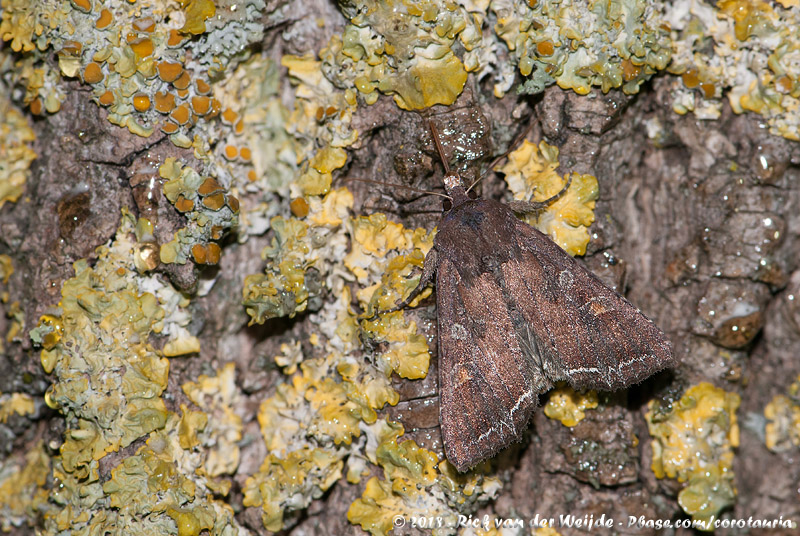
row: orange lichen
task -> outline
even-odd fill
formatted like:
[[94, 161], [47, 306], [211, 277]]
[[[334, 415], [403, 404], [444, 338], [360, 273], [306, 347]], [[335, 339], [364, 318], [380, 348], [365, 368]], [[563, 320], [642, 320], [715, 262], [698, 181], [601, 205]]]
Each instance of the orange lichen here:
[[232, 145], [227, 145], [224, 150], [224, 154], [227, 159], [231, 160], [235, 159], [238, 155], [238, 151], [236, 147]]
[[239, 114], [229, 108], [227, 108], [223, 111], [221, 116], [223, 123], [230, 125], [234, 124], [239, 118]]
[[221, 256], [221, 249], [216, 243], [210, 243], [205, 245], [197, 244], [193, 245], [191, 249], [194, 261], [198, 264], [202, 264], [213, 265], [218, 264]]
[[194, 201], [186, 198], [181, 194], [178, 198], [175, 204], [176, 209], [181, 212], [188, 212], [194, 208]]
[[634, 80], [640, 75], [642, 71], [642, 67], [636, 65], [628, 59], [626, 59], [621, 62], [621, 64], [623, 75], [623, 79], [627, 82]]
[[172, 111], [175, 107], [175, 97], [172, 93], [159, 92], [155, 92], [155, 109], [159, 112], [164, 113], [168, 113]]
[[113, 18], [112, 13], [107, 9], [103, 9], [100, 14], [94, 26], [98, 29], [104, 29], [110, 26], [112, 22]]
[[681, 77], [685, 86], [690, 89], [696, 88], [700, 83], [698, 76], [697, 70], [693, 69], [690, 69], [683, 73]]
[[84, 68], [83, 78], [86, 83], [92, 84], [101, 82], [104, 79], [104, 75], [100, 66], [97, 62], [91, 62]]
[[548, 41], [543, 41], [537, 44], [537, 52], [541, 55], [546, 56], [551, 56], [554, 52], [554, 47], [552, 42]]
[[157, 69], [159, 77], [166, 82], [174, 82], [183, 72], [183, 66], [179, 63], [167, 61], [162, 61], [157, 64]]
[[115, 100], [113, 92], [109, 90], [107, 90], [99, 97], [98, 102], [103, 106], [109, 106], [114, 103]]
[[219, 245], [215, 243], [209, 243], [206, 247], [208, 262], [210, 264], [218, 264], [221, 257], [221, 249]]
[[92, 8], [92, 4], [90, 0], [71, 0], [72, 5], [77, 9], [81, 11], [86, 13], [91, 12]]
[[297, 198], [292, 200], [290, 204], [290, 209], [292, 213], [295, 217], [302, 218], [306, 217], [309, 212], [309, 206], [304, 198]]
[[43, 105], [41, 99], [37, 97], [29, 104], [29, 108], [32, 114], [37, 115], [42, 115]]
[[230, 208], [234, 213], [238, 213], [240, 207], [238, 198], [233, 195], [229, 195], [227, 198], [227, 203]]
[[223, 192], [219, 192], [212, 195], [207, 196], [203, 198], [203, 205], [208, 208], [215, 211], [221, 209], [225, 204], [225, 197]]
[[181, 45], [187, 38], [183, 35], [177, 30], [171, 29], [169, 33], [169, 36], [167, 40], [167, 47], [177, 47]]
[[177, 123], [180, 125], [184, 125], [189, 121], [190, 113], [187, 104], [182, 104], [177, 107], [170, 113], [170, 117]]
[[129, 43], [129, 45], [139, 59], [148, 57], [153, 54], [154, 50], [154, 46], [152, 40], [149, 38], [137, 38]]
[[210, 110], [211, 99], [206, 96], [195, 96], [191, 98], [191, 105], [192, 109], [196, 114], [201, 115], [206, 115]]
[[173, 86], [180, 90], [185, 90], [189, 87], [191, 80], [191, 75], [185, 70], [177, 79], [173, 81]]
[[198, 93], [202, 95], [206, 95], [211, 92], [211, 87], [205, 80], [201, 79], [197, 79], [195, 82], [195, 87]]
[[207, 260], [207, 256], [206, 249], [202, 244], [196, 244], [192, 246], [191, 250], [194, 261], [198, 264], [206, 264]]
[[208, 176], [198, 188], [197, 191], [199, 194], [204, 196], [215, 193], [223, 191], [225, 189], [213, 178]]
[[239, 154], [242, 159], [246, 161], [247, 161], [251, 160], [252, 156], [251, 150], [247, 147], [244, 147], [240, 149]]
[[150, 98], [144, 94], [138, 94], [133, 97], [133, 105], [136, 110], [140, 112], [143, 112], [149, 109], [151, 104]]
[[166, 133], [167, 134], [172, 134], [178, 131], [179, 129], [178, 125], [175, 125], [177, 124], [170, 122], [166, 122], [168, 123], [164, 123], [161, 127], [162, 131]]

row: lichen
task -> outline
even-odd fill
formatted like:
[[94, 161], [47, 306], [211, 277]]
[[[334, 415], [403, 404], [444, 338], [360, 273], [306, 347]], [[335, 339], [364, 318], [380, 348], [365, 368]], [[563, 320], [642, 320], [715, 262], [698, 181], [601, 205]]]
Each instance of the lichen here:
[[375, 536], [386, 535], [395, 527], [394, 522], [398, 515], [407, 521], [423, 510], [426, 515], [441, 518], [443, 526], [433, 528], [432, 535], [456, 534], [459, 514], [473, 511], [478, 506], [495, 497], [501, 487], [499, 479], [486, 475], [478, 469], [466, 474], [460, 474], [446, 461], [439, 462], [435, 453], [420, 447], [412, 440], [398, 441], [404, 430], [399, 424], [380, 421], [369, 428], [374, 447], [366, 450], [369, 461], [383, 468], [383, 479], [374, 476], [368, 480], [362, 495], [352, 503], [348, 511], [348, 520]]
[[[186, 433], [181, 437], [181, 444], [185, 449], [187, 445], [202, 445], [207, 455], [203, 467], [203, 475], [213, 479], [225, 475], [233, 475], [239, 464], [239, 448], [238, 443], [242, 438], [242, 417], [235, 412], [241, 403], [242, 395], [235, 381], [235, 367], [233, 363], [228, 363], [214, 376], [201, 375], [196, 382], [187, 382], [181, 388], [191, 401], [203, 411], [206, 418], [194, 417], [199, 423], [205, 421], [202, 426], [192, 426], [187, 422], [184, 428]], [[195, 433], [196, 428], [202, 429], [202, 433]]]
[[[52, 464], [53, 485], [49, 498], [58, 508], [45, 511], [44, 522], [47, 534], [70, 530], [89, 533], [122, 530], [131, 534], [161, 533], [198, 536], [202, 529], [216, 535], [230, 536], [238, 532], [231, 507], [210, 497], [214, 494], [224, 496], [231, 485], [214, 478], [235, 469], [228, 459], [220, 464], [219, 444], [235, 442], [240, 424], [228, 404], [235, 404], [231, 373], [227, 368], [219, 378], [200, 377], [197, 384], [186, 385], [190, 398], [208, 414], [182, 406], [180, 415], [168, 411], [161, 397], [167, 386], [169, 363], [163, 355], [171, 342], [183, 347], [182, 330], [191, 318], [186, 309], [188, 302], [164, 280], [137, 271], [135, 259], [139, 244], [134, 241], [141, 227], [133, 216], [123, 210], [122, 221], [113, 241], [96, 249], [96, 262], [91, 268], [86, 260], [75, 262], [75, 276], [64, 282], [60, 304], [43, 316], [38, 327], [31, 332], [32, 339], [42, 347], [42, 365], [55, 381], [44, 397], [47, 404], [63, 413], [67, 424], [64, 440]], [[99, 460], [144, 437], [147, 442], [131, 455], [122, 455], [109, 480], [100, 482]], [[150, 341], [158, 336], [166, 343], [162, 352], [153, 347]]]
[[768, 422], [765, 428], [765, 440], [767, 448], [774, 452], [786, 452], [793, 448], [800, 447], [800, 376], [790, 386], [786, 395], [781, 394], [774, 396], [764, 409], [764, 414]]
[[684, 485], [678, 495], [678, 501], [682, 509], [694, 519], [704, 523], [734, 502], [736, 493], [732, 468], [735, 448], [739, 443], [739, 430], [736, 417], [736, 411], [740, 402], [740, 397], [704, 382], [688, 389], [681, 398], [670, 407], [661, 407], [657, 401], [650, 402], [646, 418], [652, 440], [653, 459], [651, 467], [657, 478], [673, 478]]
[[552, 419], [559, 420], [564, 426], [572, 427], [585, 418], [585, 410], [598, 407], [598, 399], [596, 391], [589, 391], [585, 393], [580, 393], [567, 386], [555, 389], [551, 392], [547, 403], [544, 408], [544, 412], [547, 417]]
[[187, 226], [178, 230], [172, 241], [160, 246], [160, 260], [164, 263], [184, 264], [191, 259], [197, 264], [213, 265], [219, 262], [222, 250], [218, 242], [238, 223], [239, 201], [213, 177], [203, 177], [190, 166], [184, 166], [173, 158], [168, 158], [159, 168], [160, 177], [168, 179], [163, 186], [164, 196], [188, 219]]
[[47, 508], [48, 489], [46, 485], [50, 469], [50, 459], [46, 453], [43, 443], [39, 442], [27, 451], [23, 458], [17, 459], [13, 457], [0, 461], [0, 531], [9, 532], [15, 527], [20, 527], [27, 523], [29, 526], [36, 516]]
[[30, 395], [23, 393], [14, 393], [6, 394], [0, 393], [0, 424], [6, 423], [11, 416], [16, 414], [23, 416], [35, 413], [35, 404], [34, 400]]
[[341, 34], [334, 37], [325, 49], [320, 52], [325, 73], [337, 87], [358, 91], [367, 103], [375, 103], [379, 91], [393, 96], [397, 105], [404, 109], [417, 110], [440, 104], [452, 104], [461, 92], [467, 78], [467, 67], [453, 51], [461, 44], [469, 51], [475, 47], [475, 39], [480, 40], [480, 23], [461, 5], [434, 0], [419, 3], [378, 0], [340, 2], [343, 11], [349, 22]]
[[[583, 255], [590, 238], [588, 229], [594, 220], [595, 202], [599, 194], [597, 179], [590, 175], [572, 173], [570, 186], [566, 193], [540, 213], [526, 215], [524, 220], [549, 236], [555, 242], [571, 255]], [[538, 146], [525, 140], [518, 149], [509, 154], [508, 162], [499, 170], [505, 173], [505, 178], [515, 199], [527, 201], [543, 201], [559, 193], [566, 183], [568, 177], [560, 177], [555, 171], [559, 165], [558, 160], [558, 148], [541, 141]]]
[[[517, 65], [521, 74], [528, 78], [520, 91], [530, 93], [538, 93], [554, 82], [564, 89], [571, 89], [580, 94], [586, 94], [595, 86], [606, 92], [617, 87], [630, 94], [637, 93], [642, 83], [667, 66], [671, 53], [671, 44], [668, 31], [663, 25], [660, 15], [649, 2], [616, 0], [608, 2], [584, 1], [552, 2], [530, 2], [522, 0], [494, 0], [489, 6], [498, 19], [494, 29], [505, 42], [511, 54], [513, 65]], [[509, 90], [513, 77], [506, 73], [507, 83], [496, 85], [495, 92], [498, 96]]]
[[[164, 314], [155, 297], [149, 293], [140, 293], [128, 262], [115, 251], [103, 246], [98, 250], [100, 260], [92, 269], [84, 259], [75, 263], [75, 276], [64, 283], [58, 311], [43, 316], [38, 328], [32, 331], [31, 337], [43, 347], [41, 358], [45, 372], [54, 373], [55, 381], [46, 394], [47, 404], [65, 414], [68, 424], [66, 439], [60, 450], [65, 469], [69, 471], [86, 470], [92, 462], [163, 426], [168, 413], [160, 396], [166, 386], [169, 364], [147, 342], [149, 334], [155, 331]], [[125, 224], [132, 225], [132, 218], [125, 218]]]
[[[93, 101], [108, 109], [108, 120], [140, 136], [149, 137], [159, 128], [178, 146], [203, 148], [224, 126], [216, 119], [222, 110], [219, 101], [210, 94], [213, 80], [248, 56], [248, 45], [259, 42], [263, 34], [263, 26], [258, 22], [266, 6], [263, 0], [248, 0], [236, 9], [229, 9], [228, 2], [217, 2], [223, 9], [218, 11], [211, 0], [185, 0], [169, 3], [146, 1], [137, 3], [136, 9], [131, 9], [128, 1], [114, 0], [106, 3], [45, 1], [32, 3], [16, 0], [2, 0], [0, 38], [11, 43], [11, 49], [21, 54], [25, 69], [14, 75], [26, 88], [25, 102], [34, 113], [55, 113], [64, 99], [63, 78], [79, 77], [84, 83], [91, 86]], [[48, 68], [47, 56], [53, 50], [58, 60], [58, 73]]]
[[4, 86], [0, 83], [0, 208], [7, 202], [16, 202], [23, 193], [25, 184], [30, 174], [29, 168], [36, 155], [29, 145], [35, 140], [35, 136], [25, 117], [20, 112], [2, 92]]
[[726, 0], [715, 4], [682, 0], [664, 4], [664, 17], [671, 30], [674, 51], [669, 71], [677, 76], [671, 84], [673, 110], [679, 113], [693, 112], [699, 119], [715, 119], [720, 116], [725, 95], [734, 113], [755, 112], [764, 118], [772, 133], [794, 140], [800, 140], [800, 118], [797, 113], [800, 108], [800, 42], [796, 29], [800, 21], [800, 13], [797, 9], [761, 0]]
[[262, 256], [268, 263], [266, 273], [247, 275], [243, 290], [243, 301], [252, 323], [262, 323], [271, 318], [286, 316], [291, 317], [308, 309], [316, 310], [320, 307], [324, 281], [337, 263], [345, 254], [346, 240], [344, 222], [353, 203], [352, 195], [346, 188], [331, 191], [323, 200], [310, 199], [310, 211], [305, 218], [276, 216], [270, 223], [274, 236], [271, 245], [262, 252]]

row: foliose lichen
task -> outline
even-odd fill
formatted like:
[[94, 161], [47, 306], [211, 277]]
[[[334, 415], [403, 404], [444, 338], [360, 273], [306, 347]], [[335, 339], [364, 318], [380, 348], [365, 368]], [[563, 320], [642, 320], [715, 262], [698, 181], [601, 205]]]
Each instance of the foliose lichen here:
[[9, 532], [15, 527], [21, 527], [33, 519], [41, 512], [46, 509], [49, 492], [47, 485], [48, 476], [50, 472], [50, 459], [46, 452], [43, 444], [39, 442], [26, 452], [23, 457], [10, 457], [0, 462], [0, 531]]
[[672, 478], [684, 484], [678, 495], [678, 501], [682, 509], [695, 520], [706, 522], [725, 508], [734, 503], [736, 494], [733, 470], [734, 449], [739, 443], [739, 431], [736, 414], [741, 399], [737, 394], [729, 393], [706, 382], [688, 388], [681, 398], [670, 407], [663, 407], [655, 400], [650, 402], [646, 418], [652, 441], [653, 459], [651, 467], [657, 478]]
[[677, 113], [693, 112], [700, 119], [715, 119], [720, 116], [725, 95], [734, 113], [755, 112], [765, 119], [772, 133], [794, 140], [800, 140], [800, 119], [798, 115], [800, 95], [800, 41], [796, 29], [800, 21], [800, 13], [791, 3], [769, 2], [762, 0], [727, 0], [711, 3], [681, 0], [663, 4], [664, 19], [669, 25], [673, 43], [672, 60], [668, 71], [680, 76], [672, 82], [673, 108]]
[[767, 448], [774, 452], [786, 452], [793, 448], [800, 447], [800, 376], [790, 386], [786, 395], [776, 395], [767, 405], [764, 410], [764, 415], [768, 421], [765, 428], [765, 439]]
[[527, 201], [543, 201], [559, 193], [566, 184], [567, 180], [571, 179], [569, 190], [539, 214], [527, 214], [524, 220], [544, 233], [571, 255], [584, 255], [590, 238], [588, 229], [594, 220], [594, 208], [599, 192], [597, 179], [592, 175], [572, 173], [570, 177], [560, 177], [555, 171], [559, 165], [558, 160], [558, 148], [543, 141], [536, 145], [525, 140], [518, 149], [509, 154], [508, 162], [499, 170], [505, 174], [505, 179], [515, 199]]
[[187, 217], [188, 222], [187, 226], [177, 231], [173, 240], [160, 246], [160, 262], [184, 264], [190, 259], [199, 264], [215, 265], [220, 261], [221, 249], [218, 243], [230, 229], [235, 228], [238, 222], [239, 204], [237, 197], [233, 195], [213, 177], [200, 175], [192, 167], [183, 165], [173, 158], [168, 158], [159, 168], [160, 176], [168, 180], [163, 186], [163, 193], [176, 209]]
[[564, 426], [573, 427], [585, 417], [585, 410], [597, 408], [599, 403], [597, 394], [594, 390], [584, 393], [580, 393], [567, 386], [563, 386], [552, 391], [549, 396], [548, 401], [544, 407], [544, 412], [547, 417], [552, 419], [559, 420]]
[[[666, 67], [671, 57], [671, 44], [668, 31], [653, 3], [642, 1], [631, 2], [618, 0], [607, 2], [586, 1], [548, 2], [531, 2], [523, 0], [494, 0], [489, 6], [498, 19], [494, 29], [505, 42], [521, 74], [528, 78], [522, 88], [521, 92], [538, 93], [552, 83], [585, 95], [595, 86], [606, 92], [613, 88], [621, 88], [626, 93], [637, 93], [641, 84]], [[506, 84], [496, 87], [496, 93], [503, 93], [508, 90], [513, 79], [509, 72]]]
[[0, 82], [0, 208], [7, 202], [16, 202], [23, 193], [25, 184], [30, 174], [29, 168], [36, 155], [30, 146], [36, 138], [25, 117], [12, 103], [4, 93], [4, 86]]

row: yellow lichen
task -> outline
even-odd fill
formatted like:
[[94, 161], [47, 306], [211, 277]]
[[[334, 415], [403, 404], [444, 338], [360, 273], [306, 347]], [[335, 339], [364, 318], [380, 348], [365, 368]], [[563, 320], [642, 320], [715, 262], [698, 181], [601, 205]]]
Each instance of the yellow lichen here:
[[375, 536], [386, 535], [394, 528], [394, 521], [399, 517], [408, 520], [420, 511], [425, 511], [427, 516], [442, 518], [442, 527], [434, 527], [433, 534], [443, 534], [458, 524], [458, 514], [489, 499], [499, 491], [499, 479], [484, 476], [480, 471], [460, 475], [446, 460], [440, 463], [434, 453], [418, 446], [414, 441], [398, 441], [404, 430], [399, 424], [380, 421], [368, 429], [369, 433], [375, 436], [375, 447], [366, 451], [369, 462], [382, 467], [384, 479], [373, 477], [368, 480], [362, 496], [353, 502], [348, 511], [348, 520]]
[[265, 529], [278, 532], [283, 526], [284, 518], [289, 507], [296, 510], [298, 498], [305, 496], [317, 499], [341, 477], [343, 464], [339, 456], [320, 449], [303, 448], [290, 453], [283, 459], [272, 454], [268, 455], [257, 474], [247, 479], [244, 488], [244, 506], [250, 507], [259, 506], [263, 508], [262, 519]]
[[274, 237], [271, 245], [262, 252], [262, 257], [269, 262], [266, 273], [247, 275], [243, 290], [243, 301], [252, 323], [262, 323], [271, 318], [296, 315], [318, 302], [321, 291], [322, 279], [335, 262], [344, 255], [345, 230], [343, 223], [353, 202], [352, 194], [345, 188], [331, 191], [321, 202], [314, 201], [310, 202], [310, 213], [305, 220], [277, 216], [270, 221]]
[[646, 418], [652, 440], [653, 459], [651, 467], [657, 478], [672, 478], [685, 484], [678, 496], [679, 503], [685, 512], [701, 522], [705, 522], [733, 503], [736, 494], [732, 468], [734, 454], [733, 450], [739, 444], [739, 431], [736, 416], [741, 397], [703, 382], [688, 389], [681, 398], [669, 408], [661, 408], [655, 400], [650, 403]]
[[33, 399], [30, 395], [23, 393], [13, 393], [6, 395], [0, 394], [0, 424], [7, 422], [10, 417], [15, 414], [20, 415], [28, 415], [35, 412], [35, 404]]
[[179, 0], [179, 2], [184, 9], [186, 14], [184, 26], [181, 29], [182, 32], [195, 35], [204, 33], [206, 30], [205, 21], [215, 15], [216, 9], [212, 0]]
[[227, 363], [215, 377], [201, 375], [196, 382], [187, 382], [181, 387], [188, 398], [208, 415], [208, 423], [203, 427], [202, 442], [208, 454], [204, 466], [205, 474], [211, 478], [234, 473], [239, 464], [239, 450], [238, 443], [242, 437], [242, 418], [235, 413], [236, 405], [241, 403], [241, 395], [235, 382], [235, 367], [233, 363]]
[[24, 190], [24, 186], [29, 174], [30, 163], [36, 158], [35, 152], [29, 147], [34, 140], [35, 136], [26, 119], [5, 95], [0, 95], [0, 207], [7, 202], [16, 202]]
[[0, 531], [9, 532], [15, 527], [19, 527], [26, 523], [32, 524], [32, 520], [36, 519], [37, 515], [46, 508], [48, 491], [45, 487], [50, 469], [50, 459], [46, 453], [43, 443], [39, 442], [27, 451], [23, 459], [17, 459], [10, 457], [0, 462]]
[[[594, 220], [595, 202], [599, 194], [597, 179], [593, 176], [572, 173], [570, 186], [566, 193], [540, 213], [525, 216], [525, 220], [544, 233], [571, 255], [584, 255], [590, 237], [588, 229]], [[506, 181], [516, 200], [543, 201], [559, 193], [566, 183], [568, 177], [559, 177], [555, 171], [558, 166], [558, 148], [541, 141], [538, 146], [525, 140], [521, 146], [509, 155], [509, 161], [499, 170], [506, 174]]]
[[585, 417], [585, 410], [598, 407], [598, 398], [595, 391], [589, 391], [585, 393], [579, 393], [566, 386], [555, 389], [550, 395], [547, 403], [544, 408], [544, 412], [546, 416], [552, 419], [559, 420], [564, 426], [573, 427]]
[[438, 104], [452, 104], [461, 92], [467, 78], [467, 67], [453, 51], [458, 38], [467, 50], [469, 70], [477, 70], [479, 63], [477, 55], [469, 53], [480, 40], [480, 23], [461, 5], [429, 0], [422, 5], [411, 2], [388, 2], [384, 0], [365, 0], [348, 7], [344, 11], [350, 22], [341, 35], [336, 35], [320, 54], [327, 66], [347, 65], [346, 69], [328, 69], [337, 79], [338, 84], [357, 90], [369, 105], [377, 100], [375, 89], [394, 96], [396, 104], [404, 109], [419, 110]]
[[767, 405], [764, 410], [764, 414], [768, 422], [765, 429], [766, 434], [765, 439], [767, 448], [774, 452], [783, 452], [800, 446], [800, 376], [796, 381], [790, 386], [787, 395], [776, 395]]

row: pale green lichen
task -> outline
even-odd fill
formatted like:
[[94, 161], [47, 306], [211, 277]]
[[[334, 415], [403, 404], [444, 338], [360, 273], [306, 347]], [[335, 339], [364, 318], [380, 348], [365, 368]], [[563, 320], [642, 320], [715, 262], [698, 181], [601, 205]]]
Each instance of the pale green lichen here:
[[398, 516], [408, 520], [423, 511], [429, 516], [442, 519], [442, 526], [435, 525], [431, 534], [438, 535], [455, 534], [460, 514], [473, 511], [479, 505], [495, 497], [501, 486], [499, 479], [484, 474], [479, 470], [460, 475], [446, 460], [440, 463], [434, 453], [418, 446], [414, 441], [398, 441], [404, 430], [399, 424], [380, 421], [370, 428], [370, 434], [374, 436], [373, 447], [365, 450], [369, 461], [383, 469], [383, 479], [374, 476], [368, 480], [362, 496], [353, 502], [348, 511], [348, 519], [374, 536], [385, 536], [395, 527], [394, 523]]
[[[608, 2], [575, 0], [562, 2], [530, 2], [523, 0], [494, 0], [489, 7], [497, 16], [495, 31], [505, 42], [522, 76], [530, 77], [522, 88], [523, 92], [542, 92], [545, 86], [555, 82], [562, 88], [586, 94], [594, 87], [598, 87], [604, 92], [620, 87], [625, 93], [637, 93], [642, 83], [667, 66], [671, 53], [669, 33], [651, 2], [614, 0]], [[496, 86], [496, 93], [502, 94], [509, 89], [513, 77], [507, 76], [507, 84]]]
[[216, 264], [220, 261], [221, 249], [217, 242], [221, 240], [230, 229], [235, 228], [238, 222], [239, 200], [231, 194], [213, 177], [203, 177], [190, 166], [184, 166], [173, 158], [168, 158], [159, 168], [160, 176], [168, 180], [163, 186], [163, 193], [179, 212], [184, 213], [188, 220], [187, 226], [177, 231], [173, 240], [160, 246], [160, 260], [164, 263], [184, 264], [190, 259], [199, 264]]
[[653, 459], [651, 467], [657, 478], [672, 478], [684, 484], [678, 495], [678, 501], [684, 511], [697, 521], [706, 522], [734, 502], [736, 493], [733, 470], [734, 449], [739, 443], [739, 431], [736, 414], [741, 398], [704, 382], [687, 389], [681, 399], [668, 408], [662, 408], [655, 400], [650, 403], [646, 418], [652, 440]]
[[[481, 38], [480, 22], [459, 4], [433, 0], [424, 2], [372, 0], [339, 3], [349, 22], [341, 36], [336, 36], [320, 54], [324, 62], [323, 69], [336, 86], [346, 89], [358, 89], [368, 104], [377, 100], [377, 91], [393, 95], [398, 106], [405, 109], [422, 109], [437, 104], [452, 104], [461, 92], [467, 78], [467, 70], [463, 62], [454, 52], [457, 44], [471, 51]], [[475, 61], [466, 60], [468, 65], [474, 66]]]
[[796, 30], [800, 21], [800, 12], [795, 8], [761, 0], [727, 0], [715, 3], [709, 3], [682, 0], [664, 5], [664, 18], [671, 29], [674, 53], [668, 71], [681, 76], [672, 83], [673, 109], [679, 113], [692, 112], [701, 119], [717, 119], [722, 112], [722, 100], [726, 95], [733, 112], [753, 111], [765, 119], [772, 133], [794, 140], [800, 140], [800, 38]]
[[567, 179], [571, 178], [569, 189], [557, 200], [540, 213], [529, 214], [525, 216], [524, 220], [549, 236], [555, 242], [571, 255], [584, 255], [589, 241], [589, 227], [594, 221], [594, 208], [599, 192], [597, 179], [591, 175], [572, 173], [570, 177], [560, 177], [555, 171], [558, 166], [558, 148], [541, 141], [538, 146], [525, 140], [521, 146], [510, 154], [508, 161], [500, 170], [505, 174], [506, 181], [515, 198], [519, 200], [540, 202], [558, 194], [566, 184]]

